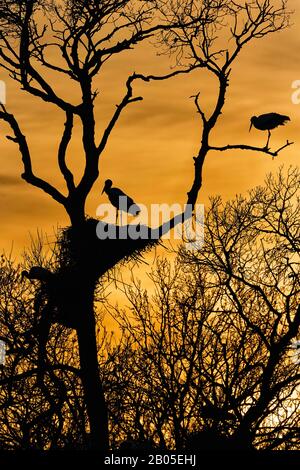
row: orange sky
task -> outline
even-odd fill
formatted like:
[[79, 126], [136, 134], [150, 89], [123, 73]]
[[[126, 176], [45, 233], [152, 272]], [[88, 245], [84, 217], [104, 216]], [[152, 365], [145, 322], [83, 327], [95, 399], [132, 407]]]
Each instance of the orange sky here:
[[[200, 132], [200, 122], [190, 96], [200, 91], [204, 104], [212, 103], [215, 97], [214, 91], [216, 84], [202, 72], [195, 72], [187, 76], [178, 77], [165, 82], [137, 85], [136, 90], [144, 96], [144, 101], [130, 105], [124, 112], [101, 159], [100, 177], [88, 201], [88, 214], [95, 217], [97, 205], [102, 202], [107, 202], [106, 196], [100, 196], [104, 180], [110, 178], [137, 201], [145, 204], [184, 202], [192, 181], [193, 159], [199, 146]], [[244, 49], [240, 57], [234, 65], [225, 110], [215, 131], [215, 144], [242, 143], [261, 145], [265, 143], [266, 135], [254, 129], [249, 133], [249, 120], [252, 115], [274, 111], [291, 116], [291, 123], [274, 131], [271, 142], [272, 147], [279, 147], [288, 139], [295, 141], [295, 145], [285, 150], [275, 160], [265, 155], [242, 152], [210, 153], [205, 163], [203, 187], [200, 194], [199, 202], [206, 202], [209, 195], [221, 194], [226, 199], [262, 183], [267, 172], [274, 171], [281, 165], [297, 165], [299, 148], [298, 131], [300, 120], [300, 105], [293, 105], [291, 99], [291, 83], [300, 78], [300, 34], [300, 11], [299, 0], [290, 0], [290, 7], [295, 10], [293, 25], [290, 29], [254, 42]], [[1, 218], [0, 248], [9, 251], [13, 245], [13, 253], [17, 256], [30, 241], [29, 233], [34, 234], [38, 228], [52, 235], [55, 227], [68, 223], [62, 208], [41, 191], [26, 184], [20, 177], [22, 171], [21, 160], [16, 145], [3, 138], [9, 131], [0, 123], [0, 196]], [[30, 144], [35, 172], [63, 189], [63, 182], [56, 168], [56, 150], [65, 117], [52, 106], [18, 91], [16, 84], [7, 78], [5, 73], [0, 70], [0, 78], [7, 82], [7, 109], [15, 114]], [[125, 90], [124, 85], [128, 73], [136, 72], [157, 74], [167, 72], [170, 64], [168, 57], [156, 57], [154, 49], [150, 45], [143, 44], [134, 52], [121, 54], [107, 66], [97, 84], [101, 92], [97, 102], [97, 111], [99, 134]], [[80, 143], [81, 137], [79, 128], [75, 130], [74, 139], [69, 155], [70, 166], [79, 172], [82, 164]], [[74, 92], [68, 83], [61, 80], [55, 83], [56, 88], [63, 96], [71, 96]]]

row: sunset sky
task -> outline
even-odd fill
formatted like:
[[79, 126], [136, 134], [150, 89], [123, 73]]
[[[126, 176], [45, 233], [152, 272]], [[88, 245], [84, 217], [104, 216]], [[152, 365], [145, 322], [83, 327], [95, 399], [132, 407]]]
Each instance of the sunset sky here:
[[[136, 92], [144, 97], [143, 101], [130, 105], [124, 112], [112, 134], [107, 148], [101, 158], [99, 179], [89, 199], [87, 208], [89, 215], [95, 217], [97, 205], [107, 201], [107, 195], [101, 195], [104, 180], [109, 178], [137, 201], [144, 204], [157, 203], [184, 203], [192, 182], [193, 164], [192, 158], [197, 152], [200, 143], [201, 127], [191, 96], [201, 90], [201, 101], [208, 106], [214, 102], [217, 84], [205, 73], [196, 71], [187, 76], [182, 76], [163, 82], [136, 85]], [[248, 133], [250, 116], [270, 112], [277, 112], [291, 116], [291, 123], [272, 132], [271, 148], [281, 147], [287, 139], [295, 141], [294, 145], [286, 149], [274, 160], [269, 156], [241, 151], [209, 154], [205, 163], [203, 187], [200, 193], [199, 202], [207, 203], [208, 196], [220, 194], [226, 199], [262, 183], [266, 174], [277, 170], [280, 165], [298, 165], [300, 142], [299, 136], [300, 106], [292, 103], [292, 82], [300, 79], [300, 9], [299, 0], [289, 0], [290, 8], [295, 10], [290, 28], [252, 43], [244, 49], [233, 67], [230, 86], [224, 113], [214, 132], [215, 144], [241, 143], [263, 145], [266, 141], [266, 134], [254, 129]], [[17, 257], [30, 240], [30, 235], [41, 229], [52, 236], [55, 227], [67, 225], [68, 221], [62, 208], [46, 194], [24, 182], [20, 177], [22, 170], [21, 159], [16, 145], [4, 138], [9, 133], [7, 126], [0, 123], [0, 195], [1, 219], [0, 248], [10, 252], [13, 245], [13, 254]], [[62, 189], [63, 183], [56, 166], [56, 152], [65, 117], [53, 105], [49, 105], [18, 90], [17, 85], [0, 69], [0, 78], [7, 84], [7, 109], [15, 114], [31, 146], [33, 163], [36, 174], [42, 176]], [[125, 92], [126, 77], [133, 72], [160, 74], [168, 72], [171, 62], [167, 56], [157, 57], [155, 48], [145, 43], [133, 51], [120, 55], [104, 68], [102, 76], [96, 83], [100, 93], [96, 106], [99, 135]], [[82, 167], [81, 136], [79, 127], [74, 131], [73, 142], [68, 155], [71, 168], [79, 172]], [[75, 91], [68, 82], [61, 80], [54, 85], [61, 95], [71, 98]]]

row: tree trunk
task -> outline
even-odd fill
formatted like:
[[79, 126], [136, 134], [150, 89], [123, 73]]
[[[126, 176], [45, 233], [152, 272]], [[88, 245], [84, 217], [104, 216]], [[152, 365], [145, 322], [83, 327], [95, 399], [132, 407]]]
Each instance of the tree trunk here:
[[95, 323], [93, 299], [94, 295], [94, 286], [89, 286], [88, 286], [84, 279], [81, 284], [80, 305], [78, 305], [78, 321], [77, 332], [79, 348], [81, 375], [86, 407], [90, 426], [90, 448], [94, 450], [99, 450], [104, 454], [107, 452], [109, 444], [108, 433], [108, 419], [104, 393], [100, 377], [97, 353], [97, 347]]
[[94, 300], [95, 286], [97, 280], [90, 266], [92, 253], [89, 242], [85, 237], [85, 227], [84, 206], [80, 207], [73, 205], [73, 210], [69, 212], [73, 230], [70, 256], [72, 257], [75, 269], [73, 286], [76, 303], [76, 313], [77, 333], [80, 361], [81, 376], [86, 408], [88, 416], [90, 429], [90, 449], [101, 451], [104, 455], [108, 450], [109, 445], [108, 426], [108, 419], [107, 410], [103, 388], [100, 376], [97, 351], [96, 324], [95, 323]]
[[85, 222], [85, 215], [84, 202], [79, 200], [74, 200], [74, 198], [68, 202], [65, 207], [70, 219], [71, 225], [74, 229], [75, 231], [76, 229], [80, 232]]

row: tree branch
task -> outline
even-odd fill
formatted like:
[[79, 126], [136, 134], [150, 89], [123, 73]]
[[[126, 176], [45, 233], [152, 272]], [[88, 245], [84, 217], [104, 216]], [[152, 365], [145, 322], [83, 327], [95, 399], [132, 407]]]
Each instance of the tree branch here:
[[0, 111], [0, 118], [9, 124], [13, 132], [15, 137], [8, 136], [8, 139], [13, 141], [18, 144], [21, 155], [24, 168], [24, 173], [20, 176], [28, 183], [41, 189], [48, 194], [55, 200], [64, 206], [66, 202], [66, 198], [53, 186], [51, 184], [40, 178], [35, 176], [32, 169], [32, 165], [30, 153], [27, 142], [26, 138], [21, 131], [18, 123], [13, 115], [8, 113], [2, 103], [1, 107], [3, 111]]
[[127, 79], [126, 83], [127, 91], [120, 104], [116, 106], [116, 110], [111, 119], [103, 134], [102, 138], [97, 148], [100, 155], [105, 148], [109, 137], [114, 127], [120, 116], [123, 109], [130, 103], [141, 101], [143, 98], [139, 96], [139, 97], [132, 98], [133, 94], [132, 83], [135, 78], [135, 73]]
[[207, 119], [204, 112], [201, 107], [199, 101], [200, 92], [199, 91], [196, 95], [192, 95], [191, 98], [194, 98], [194, 102], [198, 112], [200, 115], [203, 122], [203, 123], [207, 123]]
[[266, 147], [259, 147], [248, 145], [242, 144], [232, 145], [228, 145], [220, 147], [214, 146], [209, 146], [210, 151], [211, 150], [219, 151], [236, 150], [247, 150], [264, 153], [273, 157], [275, 157], [285, 148], [289, 146], [294, 144], [294, 142], [290, 142], [287, 140], [286, 144], [276, 150], [272, 151], [271, 151], [269, 147], [265, 146]]
[[[17, 375], [6, 377], [0, 379], [0, 385], [3, 385], [23, 380], [31, 377], [39, 373], [39, 368], [34, 368], [28, 370], [24, 372], [22, 372]], [[57, 370], [64, 372], [69, 372], [73, 373], [79, 377], [81, 376], [81, 372], [78, 368], [71, 366], [67, 364], [58, 364], [52, 365], [48, 364], [46, 370], [56, 371]]]
[[126, 82], [127, 92], [120, 103], [117, 108], [104, 132], [103, 136], [99, 145], [98, 146], [98, 150], [99, 154], [104, 150], [110, 134], [119, 118], [123, 109], [129, 104], [135, 102], [143, 100], [142, 96], [133, 97], [133, 90], [132, 85], [134, 81], [139, 79], [145, 82], [156, 81], [163, 81], [181, 74], [186, 74], [190, 72], [192, 68], [198, 68], [201, 66], [197, 65], [194, 67], [182, 70], [177, 70], [167, 74], [159, 76], [138, 74], [134, 73], [130, 76], [128, 78]]
[[66, 152], [72, 136], [73, 122], [73, 114], [67, 110], [66, 115], [66, 119], [64, 132], [61, 140], [58, 152], [58, 159], [59, 167], [68, 187], [69, 193], [75, 189], [74, 181], [74, 177], [72, 173], [69, 169], [66, 164]]

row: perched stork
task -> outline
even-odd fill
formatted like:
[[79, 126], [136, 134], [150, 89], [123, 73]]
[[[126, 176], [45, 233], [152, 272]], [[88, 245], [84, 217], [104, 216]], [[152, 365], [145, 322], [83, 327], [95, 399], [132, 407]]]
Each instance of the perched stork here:
[[279, 126], [284, 125], [291, 119], [287, 116], [276, 113], [266, 113], [268, 114], [263, 114], [259, 116], [255, 116], [251, 117], [250, 122], [250, 124], [249, 133], [253, 125], [256, 129], [264, 131], [267, 130], [268, 132], [268, 138], [266, 146], [268, 146], [271, 135], [271, 130], [272, 130]]
[[47, 282], [52, 281], [54, 277], [53, 273], [50, 271], [42, 267], [38, 266], [33, 266], [29, 271], [29, 272], [25, 270], [21, 272], [22, 280], [25, 276], [27, 279], [34, 280], [38, 280], [43, 282]]
[[103, 188], [102, 195], [104, 191], [108, 196], [110, 202], [116, 209], [116, 225], [118, 220], [118, 211], [124, 211], [134, 216], [138, 215], [140, 213], [140, 209], [138, 205], [127, 195], [119, 188], [112, 187], [112, 180], [107, 179]]

